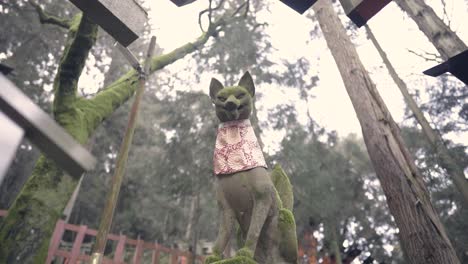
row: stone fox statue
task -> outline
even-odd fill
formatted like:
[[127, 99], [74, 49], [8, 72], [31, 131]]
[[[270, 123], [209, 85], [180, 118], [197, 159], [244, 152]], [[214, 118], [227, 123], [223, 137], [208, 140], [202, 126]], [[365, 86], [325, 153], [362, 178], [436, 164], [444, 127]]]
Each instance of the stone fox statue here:
[[[214, 171], [217, 178], [217, 198], [222, 216], [213, 256], [208, 257], [205, 263], [230, 264], [258, 263], [263, 264], [297, 263], [297, 244], [294, 218], [291, 212], [293, 204], [292, 188], [288, 178], [280, 167], [276, 166], [271, 173], [267, 171], [263, 155], [252, 127], [248, 118], [252, 110], [255, 91], [254, 83], [250, 74], [246, 71], [237, 86], [225, 87], [217, 80], [213, 78], [210, 85], [210, 96], [216, 108], [216, 114], [221, 122], [219, 126], [214, 154]], [[241, 248], [233, 259], [222, 260], [222, 254], [236, 226], [236, 221], [239, 227], [238, 234]]]

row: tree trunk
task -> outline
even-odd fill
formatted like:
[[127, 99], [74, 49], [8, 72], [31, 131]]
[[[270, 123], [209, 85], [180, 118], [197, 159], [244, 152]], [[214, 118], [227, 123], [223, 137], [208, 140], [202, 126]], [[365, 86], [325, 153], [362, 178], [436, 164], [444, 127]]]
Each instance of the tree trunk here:
[[342, 262], [339, 239], [337, 224], [336, 220], [332, 219], [327, 219], [324, 224], [325, 230], [325, 238], [328, 242], [329, 243], [328, 252], [330, 256], [334, 256], [334, 264], [342, 264]]
[[314, 9], [321, 28], [341, 75], [362, 128], [363, 135], [369, 155], [386, 197], [389, 208], [399, 229], [399, 234], [403, 250], [407, 253], [409, 263], [418, 264], [438, 264], [443, 263], [450, 264], [460, 263], [450, 242], [443, 226], [430, 201], [429, 195], [422, 178], [402, 140], [399, 129], [390, 114], [360, 60], [357, 53], [337, 15], [334, 11], [330, 0], [321, 0], [314, 5]]
[[400, 90], [408, 106], [421, 126], [423, 132], [438, 155], [440, 165], [444, 168], [452, 179], [454, 184], [458, 189], [464, 198], [465, 206], [468, 206], [468, 181], [465, 176], [463, 168], [451, 155], [439, 133], [432, 129], [428, 121], [414, 99], [412, 97], [409, 92], [406, 84], [398, 75], [388, 58], [386, 54], [376, 39], [368, 25], [365, 26], [368, 35], [378, 51], [392, 78], [395, 82]]
[[433, 9], [424, 2], [424, 0], [395, 0], [396, 4], [409, 15], [409, 17], [413, 19], [419, 28], [436, 48], [444, 60], [454, 56], [461, 52], [465, 51], [467, 47], [463, 41], [436, 15]]

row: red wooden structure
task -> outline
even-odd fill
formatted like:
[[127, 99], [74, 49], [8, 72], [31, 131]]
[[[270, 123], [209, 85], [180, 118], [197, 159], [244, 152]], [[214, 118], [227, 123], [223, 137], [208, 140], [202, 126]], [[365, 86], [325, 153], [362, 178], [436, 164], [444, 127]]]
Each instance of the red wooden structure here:
[[[163, 254], [169, 256], [171, 264], [181, 264], [188, 263], [188, 259], [191, 257], [191, 253], [165, 247], [156, 243], [151, 243], [138, 239], [130, 239], [123, 235], [108, 234], [108, 240], [118, 241], [112, 259], [104, 257], [102, 264], [122, 264], [129, 263], [138, 264], [142, 263], [144, 252], [151, 251], [151, 264], [160, 264], [160, 259]], [[69, 224], [62, 220], [58, 220], [50, 244], [46, 264], [51, 264], [54, 258], [60, 257], [64, 259], [64, 263], [74, 264], [77, 263], [89, 263], [91, 256], [81, 252], [83, 241], [86, 235], [92, 236], [96, 236], [97, 230], [90, 229], [83, 225], [80, 226]], [[77, 233], [70, 252], [60, 248], [61, 241], [63, 234], [67, 230]], [[125, 254], [130, 248], [133, 252], [133, 257], [131, 262], [124, 262]], [[197, 256], [197, 263], [203, 263], [204, 259], [202, 256]]]
[[8, 211], [6, 210], [0, 210], [0, 217], [6, 217], [8, 215]]

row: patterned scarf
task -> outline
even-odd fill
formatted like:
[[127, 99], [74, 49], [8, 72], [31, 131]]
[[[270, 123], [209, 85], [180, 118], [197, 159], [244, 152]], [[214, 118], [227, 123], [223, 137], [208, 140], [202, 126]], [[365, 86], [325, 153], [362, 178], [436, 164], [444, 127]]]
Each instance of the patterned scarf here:
[[218, 128], [217, 136], [214, 153], [214, 171], [215, 175], [237, 173], [235, 172], [243, 171], [257, 167], [267, 167], [263, 154], [252, 127], [249, 119], [242, 120], [238, 120], [221, 123]]

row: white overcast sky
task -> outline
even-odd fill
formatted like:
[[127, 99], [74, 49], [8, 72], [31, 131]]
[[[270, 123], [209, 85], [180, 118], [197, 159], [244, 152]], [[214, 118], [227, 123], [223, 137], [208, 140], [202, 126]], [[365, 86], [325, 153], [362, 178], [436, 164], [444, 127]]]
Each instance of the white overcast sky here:
[[[360, 127], [334, 61], [322, 37], [311, 40], [309, 33], [314, 23], [304, 15], [300, 15], [277, 0], [271, 1], [271, 12], [265, 12], [257, 15], [258, 22], [268, 22], [269, 26], [265, 29], [270, 36], [276, 52], [272, 55], [277, 59], [296, 60], [301, 57], [306, 57], [311, 63], [311, 75], [318, 74], [320, 81], [312, 93], [315, 97], [308, 106], [301, 102], [294, 102], [305, 121], [305, 108], [309, 107], [314, 119], [328, 130], [336, 130], [341, 137], [351, 133], [361, 134]], [[368, 23], [399, 74], [409, 85], [412, 89], [420, 89], [423, 93], [426, 85], [435, 81], [433, 77], [424, 76], [421, 72], [435, 65], [430, 62], [408, 52], [408, 48], [421, 53], [426, 52], [436, 53], [435, 49], [418, 29], [415, 23], [410, 19], [392, 2], [373, 18]], [[201, 34], [198, 25], [198, 12], [206, 7], [208, 1], [200, 0], [185, 7], [177, 7], [168, 0], [153, 0], [147, 2], [150, 6], [150, 23], [161, 47], [169, 51], [195, 38]], [[358, 37], [355, 41], [361, 58], [396, 121], [403, 121], [404, 103], [401, 95], [383, 65], [380, 58], [370, 41], [365, 38], [364, 28], [360, 28]], [[257, 89], [263, 96], [257, 105], [260, 109], [259, 118], [266, 119], [267, 109], [271, 109], [286, 98], [295, 101], [295, 95], [280, 87], [257, 83]], [[451, 21], [451, 28], [468, 44], [468, 29], [463, 23], [466, 19], [468, 3], [463, 0], [446, 0], [448, 15]], [[282, 133], [264, 132], [263, 136], [267, 142], [269, 152], [276, 150]], [[207, 92], [209, 79], [214, 75], [208, 73], [200, 73], [202, 82], [190, 88]], [[441, 0], [425, 0], [429, 5], [433, 7], [439, 16], [443, 15]], [[468, 143], [468, 134], [449, 135], [454, 141]], [[177, 71], [183, 62], [179, 62], [167, 68], [171, 71]], [[222, 80], [223, 76], [214, 76]], [[341, 19], [347, 20], [346, 16]]]

